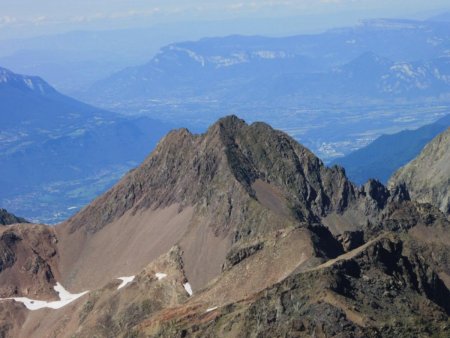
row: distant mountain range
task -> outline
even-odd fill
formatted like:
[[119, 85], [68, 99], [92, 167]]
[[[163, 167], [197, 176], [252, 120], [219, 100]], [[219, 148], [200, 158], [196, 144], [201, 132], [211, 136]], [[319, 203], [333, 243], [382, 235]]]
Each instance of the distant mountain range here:
[[450, 22], [450, 12], [446, 12], [434, 16], [428, 19], [429, 21], [442, 22]]
[[15, 74], [1, 67], [0, 72], [0, 123], [2, 127], [0, 133], [0, 205], [30, 219], [50, 222], [54, 222], [71, 214], [105, 189], [146, 155], [146, 148], [154, 146], [159, 138], [169, 129], [167, 125], [147, 118], [129, 119], [82, 103], [59, 93], [41, 78]]
[[165, 47], [147, 63], [140, 66], [127, 68], [97, 83], [79, 97], [98, 106], [127, 114], [141, 114], [171, 122], [181, 122], [185, 125], [203, 128], [221, 116], [231, 113], [237, 113], [250, 121], [261, 120], [266, 121], [287, 132], [315, 152], [326, 162], [347, 154], [366, 145], [381, 135], [419, 127], [448, 112], [450, 104], [450, 23], [443, 21], [423, 21], [381, 19], [365, 21], [356, 26], [331, 30], [321, 34], [301, 35], [279, 38], [252, 36], [233, 36], [203, 39], [193, 42], [174, 43]]
[[413, 100], [418, 97], [438, 97], [449, 92], [450, 84], [450, 23], [429, 21], [387, 20], [372, 20], [355, 27], [332, 30], [318, 35], [303, 35], [281, 38], [231, 36], [223, 38], [209, 38], [198, 41], [173, 44], [163, 48], [150, 62], [142, 66], [128, 68], [94, 85], [85, 97], [106, 107], [127, 102], [140, 102], [144, 108], [147, 100], [191, 99], [243, 102], [248, 101], [279, 102], [296, 100], [306, 104], [319, 99], [330, 103], [361, 102], [379, 99], [403, 100]]
[[358, 184], [363, 184], [370, 179], [377, 179], [386, 184], [390, 177], [401, 167], [409, 162], [419, 154], [427, 143], [450, 126], [450, 114], [433, 123], [414, 130], [407, 130], [397, 133], [389, 135], [384, 135], [380, 137], [367, 146], [355, 151], [344, 157], [332, 161], [331, 165], [337, 164], [344, 167], [349, 178], [354, 182]]
[[[104, 30], [94, 30], [88, 25], [83, 29], [60, 34], [42, 35], [26, 38], [5, 39], [4, 33], [0, 40], [0, 65], [19, 73], [30, 74], [36, 74], [42, 77], [58, 90], [72, 96], [98, 81], [126, 67], [146, 62], [151, 56], [155, 55], [161, 47], [171, 43], [202, 38], [206, 36], [222, 36], [232, 34], [268, 34], [278, 36], [285, 36], [300, 31], [319, 31], [334, 24], [334, 22], [322, 22], [315, 17], [295, 15], [289, 18], [237, 18], [229, 20], [197, 20], [190, 22], [173, 22], [165, 24], [154, 24], [146, 21], [141, 24], [133, 24], [137, 28]], [[342, 18], [335, 18], [342, 22]]]

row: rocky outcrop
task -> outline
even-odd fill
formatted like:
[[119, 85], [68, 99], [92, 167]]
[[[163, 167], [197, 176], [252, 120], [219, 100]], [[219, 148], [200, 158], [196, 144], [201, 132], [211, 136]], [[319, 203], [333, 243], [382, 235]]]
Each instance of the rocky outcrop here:
[[55, 275], [57, 272], [57, 252], [56, 248], [57, 240], [55, 235], [52, 229], [41, 225], [29, 225], [23, 224], [9, 227], [3, 230], [0, 235], [0, 297], [33, 297], [39, 299], [48, 299], [56, 296], [53, 286], [56, 284]]
[[403, 337], [434, 334], [443, 338], [450, 333], [447, 319], [450, 312], [450, 291], [443, 281], [439, 278], [438, 271], [427, 259], [428, 255], [426, 251], [417, 251], [418, 244], [410, 237], [406, 238], [391, 234], [383, 236], [371, 241], [362, 247], [316, 268], [290, 276], [281, 282], [249, 299], [216, 309], [211, 313], [201, 313], [192, 308], [171, 321], [157, 327], [151, 322], [141, 329], [145, 334], [157, 337], [218, 337], [234, 337], [237, 333], [241, 336], [264, 337], [280, 336], [299, 337], [389, 337], [394, 335]]
[[450, 128], [449, 128], [430, 142], [423, 150], [418, 157], [395, 173], [389, 182], [389, 186], [393, 187], [400, 184], [404, 184], [407, 188], [412, 199], [422, 203], [430, 203], [436, 206], [443, 212], [450, 215], [450, 141]]
[[28, 221], [23, 218], [19, 217], [7, 212], [5, 209], [0, 209], [0, 225], [9, 225], [19, 223], [28, 223]]
[[241, 248], [235, 248], [228, 253], [226, 257], [226, 262], [223, 267], [223, 270], [226, 270], [237, 264], [254, 254], [265, 247], [263, 242], [260, 242], [258, 243]]

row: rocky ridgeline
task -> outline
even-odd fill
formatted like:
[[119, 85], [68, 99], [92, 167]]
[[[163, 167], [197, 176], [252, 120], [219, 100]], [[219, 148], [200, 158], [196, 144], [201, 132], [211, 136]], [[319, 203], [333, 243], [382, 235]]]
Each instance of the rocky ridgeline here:
[[[120, 246], [128, 241], [125, 235], [117, 242], [117, 232], [127, 228], [128, 235], [145, 230], [151, 220], [146, 218], [176, 206], [179, 215], [190, 217], [174, 229], [182, 239], [168, 243], [172, 249], [144, 265], [131, 286], [118, 293], [115, 284], [99, 285], [99, 290], [91, 292], [88, 300], [80, 301], [72, 314], [64, 313], [68, 337], [85, 335], [147, 337], [238, 337], [242, 336], [337, 337], [446, 336], [450, 333], [450, 291], [450, 226], [447, 218], [435, 205], [417, 202], [408, 182], [400, 181], [388, 188], [373, 179], [359, 188], [350, 182], [341, 167], [328, 168], [312, 153], [285, 134], [263, 123], [247, 124], [234, 115], [220, 120], [201, 135], [195, 135], [184, 129], [173, 131], [161, 140], [154, 152], [137, 168], [129, 173], [113, 188], [53, 231], [41, 227], [28, 229], [16, 226], [2, 236], [2, 252], [6, 258], [0, 277], [8, 280], [8, 269], [19, 271], [27, 255], [42, 261], [29, 285], [49, 285], [56, 270], [69, 281], [74, 279], [82, 286], [86, 281], [76, 275], [99, 258], [97, 254], [89, 256], [89, 250], [104, 249], [111, 255], [122, 249], [125, 255], [129, 248]], [[63, 245], [74, 243], [69, 252], [83, 246], [79, 256], [89, 257], [79, 265]], [[189, 298], [182, 284], [188, 280], [194, 285], [194, 295]], [[168, 274], [167, 279], [159, 280], [154, 276], [158, 270]], [[141, 258], [135, 255], [126, 257], [126, 264]], [[49, 321], [49, 327], [46, 335], [57, 332]], [[106, 248], [93, 248], [91, 243], [101, 243]], [[162, 236], [171, 219], [157, 233]], [[62, 261], [73, 262], [74, 266], [62, 266]]]

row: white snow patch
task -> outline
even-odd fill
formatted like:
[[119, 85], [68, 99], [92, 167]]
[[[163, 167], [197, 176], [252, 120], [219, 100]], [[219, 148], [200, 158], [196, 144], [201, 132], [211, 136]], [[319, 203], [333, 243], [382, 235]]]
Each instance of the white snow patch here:
[[191, 296], [193, 295], [193, 292], [190, 284], [187, 282], [188, 283], [184, 283], [183, 285], [187, 293]]
[[116, 279], [122, 280], [122, 283], [118, 286], [117, 290], [118, 290], [124, 287], [128, 284], [132, 282], [135, 278], [135, 276], [132, 276], [128, 277], [120, 277]]
[[26, 78], [23, 80], [24, 82], [27, 86], [28, 87], [32, 90], [34, 90], [34, 85], [32, 80], [30, 79]]
[[207, 313], [215, 310], [219, 308], [216, 306], [217, 307], [208, 308], [205, 312]]
[[158, 279], [159, 280], [160, 280], [167, 277], [167, 274], [163, 273], [157, 273], [155, 274]]
[[17, 302], [21, 302], [30, 310], [37, 310], [45, 308], [59, 309], [81, 297], [90, 291], [86, 291], [81, 293], [76, 294], [72, 294], [65, 289], [60, 283], [57, 283], [54, 289], [59, 295], [60, 301], [49, 301], [33, 300], [26, 297], [20, 297], [4, 298], [0, 300], [9, 300], [11, 299]]

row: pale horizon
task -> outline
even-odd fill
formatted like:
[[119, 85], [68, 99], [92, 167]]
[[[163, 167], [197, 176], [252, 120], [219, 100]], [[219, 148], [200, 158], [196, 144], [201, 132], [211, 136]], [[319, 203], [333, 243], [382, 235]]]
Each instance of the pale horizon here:
[[255, 23], [269, 19], [280, 20], [280, 26], [286, 18], [286, 27], [275, 27], [275, 35], [284, 35], [322, 31], [330, 28], [351, 25], [366, 19], [381, 18], [424, 19], [450, 10], [450, 6], [447, 1], [437, 0], [428, 2], [418, 1], [378, 1], [370, 0], [356, 1], [352, 0], [260, 1], [243, 1], [237, 2], [215, 1], [192, 1], [187, 4], [181, 1], [125, 1], [121, 0], [109, 1], [80, 1], [76, 2], [60, 1], [56, 6], [53, 1], [45, 0], [38, 3], [29, 0], [7, 0], [3, 2], [0, 14], [0, 40], [15, 38], [24, 38], [42, 35], [52, 35], [75, 31], [119, 30], [166, 25], [193, 24], [207, 24], [211, 22], [246, 22], [234, 29], [224, 27], [224, 33], [240, 33], [239, 29], [245, 34], [270, 34], [270, 26], [263, 30]]

